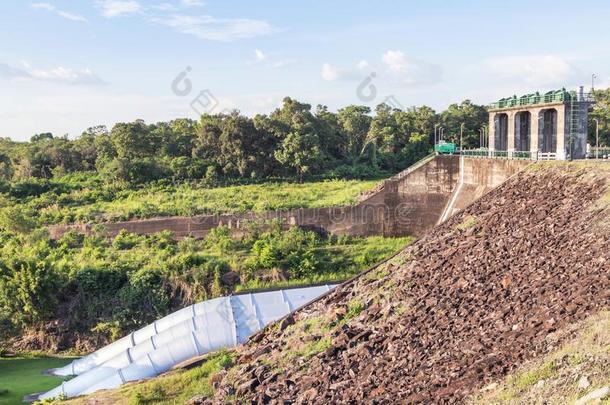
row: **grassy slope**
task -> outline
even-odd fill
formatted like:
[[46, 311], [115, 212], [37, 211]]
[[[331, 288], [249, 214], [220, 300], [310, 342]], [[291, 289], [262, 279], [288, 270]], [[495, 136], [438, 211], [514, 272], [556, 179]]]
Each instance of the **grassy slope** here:
[[256, 280], [252, 280], [236, 286], [236, 292], [270, 288], [281, 288], [294, 286], [341, 282], [353, 277], [366, 268], [388, 257], [409, 245], [416, 239], [413, 237], [396, 237], [396, 238], [376, 236], [355, 239], [349, 244], [324, 247], [319, 249], [325, 249], [330, 251], [332, 255], [342, 261], [356, 263], [340, 271], [333, 270], [337, 267], [336, 263], [327, 263], [324, 271], [317, 275], [310, 277], [295, 278], [287, 281], [263, 282]]
[[159, 404], [183, 404], [196, 395], [210, 396], [213, 392], [211, 378], [217, 373], [231, 366], [233, 362], [232, 352], [221, 351], [209, 356], [203, 364], [189, 370], [179, 370], [170, 372], [163, 376], [154, 379], [136, 383], [127, 384], [119, 389], [99, 392], [88, 397], [82, 397], [60, 402], [58, 404], [74, 405], [79, 404], [87, 404], [90, 399], [94, 397], [97, 405], [106, 405], [115, 404], [120, 405]]
[[0, 358], [0, 405], [14, 405], [20, 403], [25, 395], [48, 390], [60, 384], [62, 380], [58, 377], [42, 375], [42, 372], [50, 368], [54, 368], [63, 366], [69, 363], [72, 359], [58, 358], [43, 358], [18, 358], [4, 359]]
[[188, 184], [161, 186], [151, 186], [135, 190], [123, 190], [109, 194], [101, 193], [93, 187], [70, 191], [59, 198], [43, 195], [32, 200], [27, 204], [39, 210], [45, 223], [64, 223], [78, 221], [93, 221], [97, 219], [112, 221], [161, 216], [186, 216], [200, 214], [232, 213], [249, 211], [284, 210], [296, 208], [316, 208], [349, 204], [355, 202], [359, 194], [374, 187], [379, 181], [334, 180], [299, 184], [293, 183], [272, 183], [212, 188], [202, 188]]
[[[603, 312], [595, 316], [591, 317], [588, 321], [576, 326], [577, 336], [558, 350], [552, 352], [543, 358], [526, 364], [502, 381], [490, 384], [477, 395], [470, 398], [470, 402], [476, 404], [533, 404], [545, 402], [549, 404], [569, 404], [589, 393], [601, 387], [610, 386], [610, 312]], [[585, 384], [579, 387], [579, 382], [584, 376], [590, 385]], [[604, 403], [610, 403], [609, 397]]]

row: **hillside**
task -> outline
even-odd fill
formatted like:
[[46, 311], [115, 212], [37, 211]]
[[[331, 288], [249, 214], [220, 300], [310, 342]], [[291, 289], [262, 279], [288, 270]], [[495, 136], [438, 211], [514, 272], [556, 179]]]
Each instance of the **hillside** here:
[[410, 402], [459, 402], [480, 388], [503, 376], [526, 361], [558, 347], [560, 341], [546, 340], [550, 334], [600, 311], [610, 304], [610, 276], [608, 272], [610, 224], [608, 218], [610, 168], [583, 164], [546, 164], [540, 163], [510, 180], [381, 266], [336, 289], [333, 293], [295, 313], [293, 317], [271, 326], [257, 335], [237, 352], [236, 366], [217, 378], [214, 403], [229, 399], [250, 400], [281, 400], [322, 403], [369, 398], [390, 401], [400, 398]]

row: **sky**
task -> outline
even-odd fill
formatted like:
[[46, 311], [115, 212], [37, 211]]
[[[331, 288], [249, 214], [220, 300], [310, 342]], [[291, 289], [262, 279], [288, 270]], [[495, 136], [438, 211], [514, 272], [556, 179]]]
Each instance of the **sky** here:
[[248, 115], [272, 112], [286, 95], [314, 105], [323, 104], [334, 110], [350, 104], [376, 105], [385, 102], [397, 108], [428, 105], [439, 111], [466, 98], [483, 105], [505, 96], [583, 85], [590, 89], [592, 73], [596, 75], [595, 87], [610, 87], [610, 2], [604, 1], [519, 0], [453, 1], [399, 1], [319, 0], [301, 1], [167, 0], [151, 1], [137, 0], [25, 1], [0, 1], [0, 136], [22, 141], [41, 131], [76, 138], [88, 127], [142, 119], [154, 122], [237, 109]]

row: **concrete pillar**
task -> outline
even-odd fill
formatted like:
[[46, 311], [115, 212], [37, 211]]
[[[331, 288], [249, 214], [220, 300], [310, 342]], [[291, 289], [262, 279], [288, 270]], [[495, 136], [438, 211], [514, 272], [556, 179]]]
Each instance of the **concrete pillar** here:
[[508, 111], [507, 114], [508, 119], [507, 128], [507, 151], [510, 152], [514, 152], [515, 148], [515, 112], [513, 111]]
[[488, 147], [491, 151], [495, 150], [495, 123], [496, 113], [489, 112], [488, 135]]
[[539, 129], [540, 117], [539, 117], [541, 109], [539, 107], [534, 109], [530, 109], [529, 111], [531, 115], [530, 124], [530, 150], [533, 155], [538, 152], [539, 148]]
[[565, 145], [566, 147], [566, 127], [565, 122], [566, 118], [565, 109], [565, 105], [556, 107], [557, 115], [557, 132], [556, 155], [558, 160], [565, 160], [566, 158]]

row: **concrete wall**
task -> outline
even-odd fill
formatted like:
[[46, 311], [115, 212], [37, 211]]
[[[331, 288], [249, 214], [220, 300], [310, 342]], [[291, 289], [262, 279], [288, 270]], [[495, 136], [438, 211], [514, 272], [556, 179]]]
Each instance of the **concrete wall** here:
[[452, 196], [453, 201], [451, 205], [447, 207], [449, 217], [460, 211], [492, 189], [500, 185], [510, 177], [516, 174], [532, 163], [527, 160], [512, 160], [492, 159], [464, 158], [461, 176], [462, 179], [460, 188], [456, 188]]
[[[489, 110], [489, 143], [491, 151], [497, 149], [498, 128], [496, 124], [499, 116], [504, 114], [508, 115], [508, 142], [507, 151], [516, 151], [516, 131], [515, 119], [518, 113], [527, 111], [531, 113], [530, 130], [530, 152], [535, 153], [541, 150], [541, 144], [542, 128], [540, 116], [545, 110], [552, 109], [556, 110], [556, 126], [555, 130], [556, 144], [555, 152], [557, 160], [565, 160], [569, 154], [570, 123], [571, 107], [569, 103], [557, 102], [526, 106], [516, 106]], [[575, 125], [577, 129], [573, 142], [572, 159], [581, 159], [585, 157], [587, 140], [586, 127], [589, 103], [577, 103], [575, 117], [577, 121]]]
[[[355, 205], [314, 209], [302, 209], [256, 213], [159, 218], [102, 224], [103, 232], [109, 236], [115, 236], [121, 229], [138, 234], [150, 234], [166, 230], [173, 232], [177, 239], [192, 236], [198, 238], [204, 237], [211, 229], [223, 225], [228, 226], [236, 236], [243, 234], [253, 222], [265, 224], [280, 218], [285, 227], [298, 226], [324, 231], [339, 235], [367, 236], [372, 235], [398, 236], [405, 235], [419, 236], [438, 222], [454, 195], [461, 177], [465, 179], [463, 187], [470, 187], [471, 193], [461, 193], [455, 207], [464, 207], [489, 189], [496, 186], [525, 165], [519, 161], [466, 158], [462, 173], [460, 170], [460, 158], [456, 156], [437, 156], [410, 168], [387, 180], [373, 193]], [[66, 226], [53, 226], [49, 228], [51, 237], [58, 238], [69, 230], [90, 234], [94, 228], [86, 223]], [[451, 213], [458, 209], [452, 208]]]

